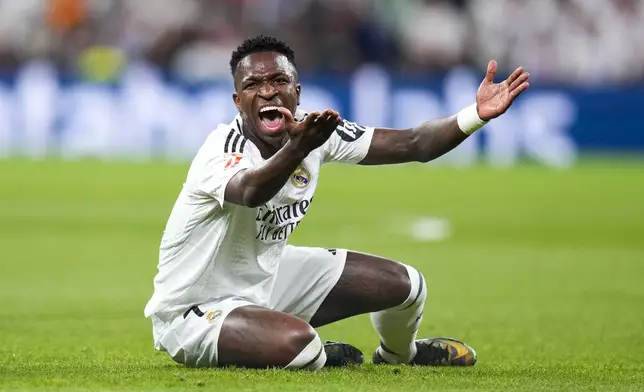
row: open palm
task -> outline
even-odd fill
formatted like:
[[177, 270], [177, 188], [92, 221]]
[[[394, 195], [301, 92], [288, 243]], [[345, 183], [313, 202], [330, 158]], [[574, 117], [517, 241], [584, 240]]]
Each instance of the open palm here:
[[530, 74], [522, 67], [517, 68], [507, 79], [495, 85], [494, 80], [498, 66], [496, 61], [490, 61], [487, 68], [486, 75], [479, 88], [477, 94], [477, 109], [479, 117], [483, 120], [488, 121], [499, 116], [507, 111], [517, 97], [530, 86], [528, 82]]

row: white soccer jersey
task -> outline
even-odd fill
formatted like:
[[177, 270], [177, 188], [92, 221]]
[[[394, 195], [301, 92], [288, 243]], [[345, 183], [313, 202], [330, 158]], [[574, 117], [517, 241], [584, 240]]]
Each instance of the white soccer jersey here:
[[[234, 298], [243, 299], [265, 307], [272, 291], [280, 258], [288, 238], [304, 217], [311, 204], [319, 177], [321, 165], [327, 162], [357, 163], [365, 157], [370, 145], [374, 129], [344, 121], [324, 145], [310, 153], [274, 198], [259, 208], [249, 208], [224, 202], [225, 189], [229, 180], [241, 170], [262, 165], [265, 161], [254, 144], [242, 136], [241, 119], [238, 115], [231, 124], [221, 125], [211, 133], [193, 160], [183, 187], [173, 208], [161, 241], [158, 269], [154, 282], [155, 291], [145, 310], [146, 317], [153, 315], [161, 321], [168, 322], [192, 306], [215, 300]], [[295, 117], [302, 119], [303, 113]]]

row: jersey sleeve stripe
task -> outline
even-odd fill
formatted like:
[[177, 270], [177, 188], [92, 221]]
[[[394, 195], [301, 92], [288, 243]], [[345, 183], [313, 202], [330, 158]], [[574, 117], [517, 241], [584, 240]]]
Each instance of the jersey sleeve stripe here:
[[225, 145], [224, 148], [224, 152], [227, 153], [232, 152], [230, 151], [229, 150], [230, 142], [233, 136], [234, 133], [235, 135], [235, 132], [232, 128], [226, 139]]
[[239, 149], [239, 153], [244, 153], [244, 148], [247, 140], [246, 138], [242, 138], [242, 139]]
[[237, 152], [237, 145], [239, 140], [241, 136], [240, 134], [236, 133], [235, 137], [232, 143], [232, 153]]

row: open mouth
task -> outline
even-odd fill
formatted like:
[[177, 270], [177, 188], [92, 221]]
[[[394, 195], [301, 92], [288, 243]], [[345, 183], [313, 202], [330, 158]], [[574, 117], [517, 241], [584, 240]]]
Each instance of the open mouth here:
[[275, 133], [281, 131], [285, 122], [282, 113], [278, 112], [278, 107], [274, 106], [268, 106], [260, 109], [259, 114], [260, 123], [263, 127], [266, 133]]

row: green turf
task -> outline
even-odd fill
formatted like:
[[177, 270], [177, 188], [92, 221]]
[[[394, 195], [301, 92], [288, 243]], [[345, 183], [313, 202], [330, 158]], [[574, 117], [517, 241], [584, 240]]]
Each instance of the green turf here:
[[[347, 391], [453, 389], [602, 390], [635, 390], [644, 388], [644, 161], [589, 161], [570, 171], [558, 171], [526, 165], [513, 170], [430, 168], [418, 165], [385, 168], [330, 166], [324, 170], [321, 186], [307, 218], [292, 238], [292, 243], [319, 246], [347, 247], [402, 260], [421, 269], [428, 279], [430, 295], [420, 336], [445, 335], [464, 339], [479, 351], [479, 365], [470, 369], [375, 367], [313, 373], [304, 372], [184, 369], [153, 349], [150, 322], [143, 317], [143, 308], [151, 293], [160, 236], [171, 207], [185, 175], [186, 165], [134, 164], [0, 162], [0, 390], [58, 389], [65, 390], [180, 390], [185, 389], [287, 391]], [[322, 338], [353, 342], [369, 356], [378, 340], [365, 316], [320, 329]], [[451, 223], [452, 236], [442, 242], [419, 242], [410, 237], [410, 225], [419, 217], [439, 217]]]

